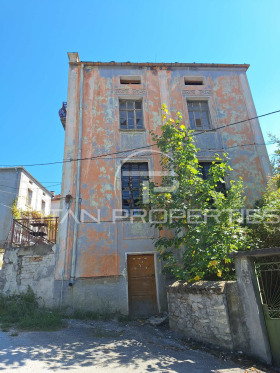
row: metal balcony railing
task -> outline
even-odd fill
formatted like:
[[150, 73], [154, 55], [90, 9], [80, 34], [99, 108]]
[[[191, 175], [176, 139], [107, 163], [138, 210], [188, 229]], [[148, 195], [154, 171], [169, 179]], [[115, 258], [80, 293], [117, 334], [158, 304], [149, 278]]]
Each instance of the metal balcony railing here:
[[36, 218], [14, 219], [13, 222], [11, 234], [11, 240], [10, 242], [12, 246], [32, 246], [42, 244], [54, 244], [56, 241], [58, 225], [58, 217], [54, 217], [50, 218]]
[[62, 124], [65, 130], [66, 123], [67, 107], [67, 102], [63, 102], [62, 105], [61, 109], [59, 111], [59, 116]]

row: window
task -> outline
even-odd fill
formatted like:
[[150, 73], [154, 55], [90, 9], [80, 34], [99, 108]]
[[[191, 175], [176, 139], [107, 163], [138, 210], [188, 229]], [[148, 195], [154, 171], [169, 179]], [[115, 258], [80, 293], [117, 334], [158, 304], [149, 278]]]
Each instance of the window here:
[[143, 121], [142, 104], [142, 100], [120, 100], [119, 102], [120, 116], [120, 129], [133, 130], [137, 130], [142, 129], [144, 128]]
[[33, 191], [30, 189], [28, 189], [27, 199], [27, 203], [30, 207], [32, 203], [32, 201]]
[[[209, 177], [209, 172], [212, 165], [212, 162], [199, 162], [200, 167], [201, 166], [200, 170], [200, 174], [201, 174], [203, 180], [207, 180]], [[226, 191], [225, 183], [223, 183], [219, 181], [217, 184], [216, 191], [225, 193]]]
[[139, 209], [140, 197], [140, 193], [143, 181], [148, 180], [148, 163], [127, 163], [122, 166], [121, 172], [122, 182], [122, 209], [127, 210]]
[[141, 84], [141, 78], [138, 76], [121, 76], [120, 79], [120, 84], [130, 84], [134, 85], [137, 84]]
[[210, 115], [209, 111], [208, 102], [206, 101], [187, 101], [188, 109], [190, 124], [191, 129], [199, 130], [210, 129], [211, 127]]
[[204, 78], [202, 77], [185, 77], [184, 79], [185, 85], [203, 85], [204, 83]]
[[200, 167], [201, 165], [200, 171], [203, 180], [207, 180], [209, 177], [209, 173], [212, 163], [210, 162], [199, 162]]
[[46, 204], [44, 200], [42, 200], [41, 207], [41, 211], [44, 215], [45, 213]]

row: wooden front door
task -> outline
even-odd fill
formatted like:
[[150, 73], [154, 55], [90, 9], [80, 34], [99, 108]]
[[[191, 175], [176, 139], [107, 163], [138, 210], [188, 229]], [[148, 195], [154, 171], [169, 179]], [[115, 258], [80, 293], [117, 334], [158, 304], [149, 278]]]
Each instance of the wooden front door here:
[[140, 255], [128, 255], [127, 259], [128, 277], [128, 284], [129, 306], [129, 312], [131, 316], [149, 316], [157, 313], [157, 303], [156, 288], [155, 277], [154, 254], [142, 254]]

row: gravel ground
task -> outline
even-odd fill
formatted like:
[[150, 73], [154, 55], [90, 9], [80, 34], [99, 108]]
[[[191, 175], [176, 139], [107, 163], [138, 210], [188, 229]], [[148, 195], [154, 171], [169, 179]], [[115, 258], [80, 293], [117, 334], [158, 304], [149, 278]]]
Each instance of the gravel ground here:
[[210, 372], [233, 373], [267, 372], [270, 370], [262, 370], [252, 367], [252, 363], [241, 361], [233, 362], [224, 354], [220, 353], [212, 354], [196, 348], [193, 344], [189, 345], [179, 339], [165, 326], [155, 327], [138, 321], [123, 323], [112, 321], [103, 322], [99, 321], [89, 321], [67, 320], [67, 327], [59, 331], [51, 332], [21, 332], [16, 336], [12, 336], [13, 330], [6, 333], [0, 331], [0, 371], [9, 372], [82, 372], [98, 372], [102, 373], [109, 372], [119, 373], [168, 372], [189, 373]]

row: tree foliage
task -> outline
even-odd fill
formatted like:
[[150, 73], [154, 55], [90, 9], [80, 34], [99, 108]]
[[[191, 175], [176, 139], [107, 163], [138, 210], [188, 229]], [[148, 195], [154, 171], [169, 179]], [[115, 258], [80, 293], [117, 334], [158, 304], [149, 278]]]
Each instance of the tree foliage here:
[[253, 218], [253, 223], [250, 227], [252, 237], [254, 237], [255, 244], [260, 248], [264, 248], [279, 247], [280, 243], [280, 139], [273, 135], [269, 136], [277, 145], [277, 146], [272, 158], [272, 167], [273, 175], [269, 180], [265, 191], [262, 198], [257, 203], [255, 212]]
[[[191, 282], [203, 279], [228, 278], [232, 267], [228, 254], [238, 250], [246, 250], [249, 246], [247, 228], [241, 225], [240, 219], [240, 209], [244, 207], [244, 189], [242, 180], [229, 180], [227, 189], [219, 187], [225, 184], [225, 180], [232, 170], [228, 163], [227, 155], [215, 155], [207, 179], [203, 180], [197, 156], [198, 150], [195, 145], [195, 138], [192, 131], [183, 125], [181, 113], [177, 113], [176, 120], [172, 119], [165, 105], [163, 105], [161, 135], [152, 132], [153, 140], [161, 151], [161, 164], [164, 175], [159, 183], [150, 183], [149, 190], [150, 208], [154, 211], [152, 224], [160, 230], [160, 236], [156, 241], [156, 247], [164, 264], [164, 269], [178, 279]], [[167, 191], [158, 193], [160, 187], [164, 187]]]

